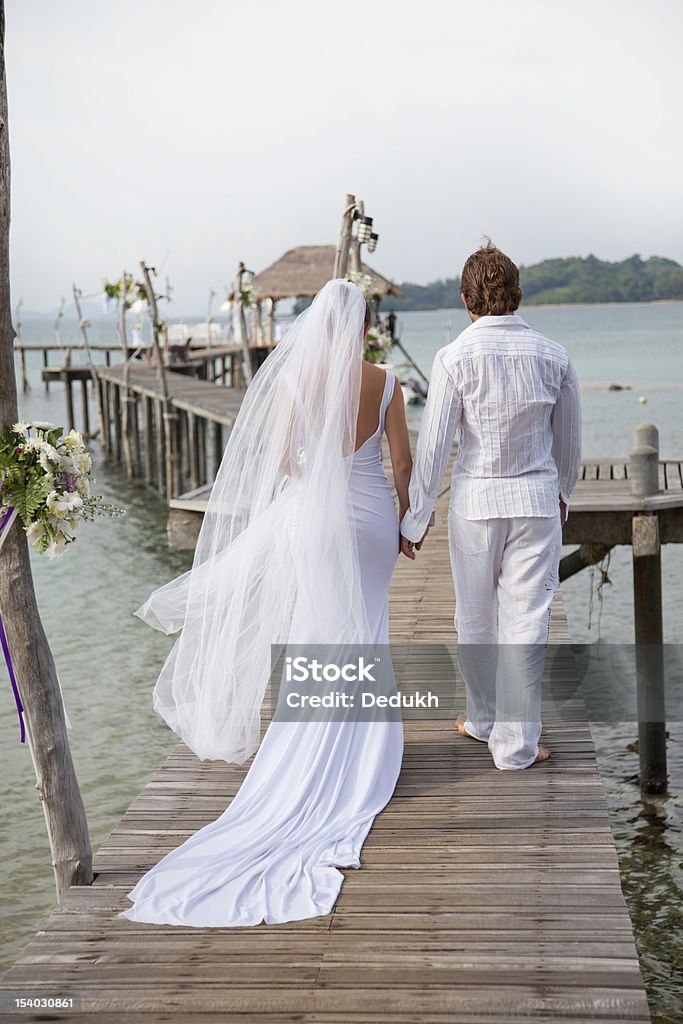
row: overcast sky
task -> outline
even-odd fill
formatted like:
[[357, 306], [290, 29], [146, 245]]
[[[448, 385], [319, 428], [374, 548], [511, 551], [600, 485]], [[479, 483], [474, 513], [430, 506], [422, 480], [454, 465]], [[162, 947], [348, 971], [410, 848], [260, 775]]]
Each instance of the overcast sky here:
[[545, 257], [593, 254], [608, 259], [657, 254], [683, 261], [683, 128], [681, 124], [683, 3], [678, 0], [376, 0], [191, 0], [58, 0], [6, 0], [6, 38], [12, 166], [12, 301], [22, 297], [26, 309], [53, 310], [75, 280], [86, 294], [125, 269], [137, 272], [141, 257], [164, 270], [175, 287], [174, 314], [203, 311], [211, 286], [222, 296], [240, 258], [258, 272], [294, 245], [336, 242], [345, 193], [363, 198], [381, 238], [371, 263], [394, 279], [422, 282], [456, 274], [485, 231], [519, 263], [529, 264]]

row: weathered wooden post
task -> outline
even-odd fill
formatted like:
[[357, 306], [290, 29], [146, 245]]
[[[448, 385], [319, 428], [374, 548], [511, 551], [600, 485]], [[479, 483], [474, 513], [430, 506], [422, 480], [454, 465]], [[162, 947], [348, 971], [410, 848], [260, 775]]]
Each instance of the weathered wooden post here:
[[[361, 243], [358, 231], [355, 236], [351, 235], [348, 256], [348, 268], [351, 272], [359, 274], [361, 271], [361, 254], [360, 249]], [[363, 217], [365, 216], [364, 200], [358, 200], [356, 204], [356, 209], [358, 216]]]
[[[60, 300], [60, 304], [53, 326], [53, 331], [56, 343], [61, 347], [64, 348], [60, 325], [61, 321], [64, 315], [65, 299], [63, 295]], [[43, 354], [43, 365], [46, 370], [48, 367], [48, 353], [46, 348]], [[46, 377], [44, 381], [44, 388], [46, 395], [49, 391], [49, 381]]]
[[[91, 849], [85, 812], [69, 747], [63, 703], [53, 657], [40, 619], [33, 582], [27, 539], [19, 521], [10, 527], [3, 545], [0, 578], [0, 603], [17, 683], [26, 719], [26, 732], [36, 776], [36, 787], [46, 820], [58, 900], [62, 899], [70, 885], [89, 885], [93, 878]], [[4, 0], [0, 0], [0, 431], [18, 421], [18, 412], [9, 281], [10, 172], [7, 98], [4, 49], [5, 29]]]
[[[633, 576], [640, 776], [641, 791], [645, 793], [664, 793], [667, 787], [667, 771], [663, 641], [661, 570], [661, 554], [658, 514], [651, 512], [640, 512], [632, 518]], [[629, 472], [632, 494], [640, 496], [652, 495], [658, 492], [659, 444], [658, 429], [652, 424], [642, 424], [636, 428], [634, 448], [630, 455]]]
[[[104, 433], [104, 415], [100, 397], [97, 373], [92, 358], [87, 329], [88, 321], [83, 317], [80, 302], [81, 291], [73, 283], [72, 290], [74, 300], [89, 367], [98, 411], [98, 425], [100, 439]], [[70, 379], [68, 373], [65, 373], [65, 380], [67, 395], [67, 406], [72, 419], [73, 414]], [[87, 402], [87, 393], [84, 398]]]
[[274, 343], [274, 326], [275, 316], [276, 300], [271, 297], [269, 301], [269, 307], [267, 321], [267, 337], [269, 346], [272, 347]]
[[[166, 491], [167, 500], [179, 493], [179, 451], [178, 416], [171, 403], [163, 358], [159, 338], [161, 327], [158, 314], [157, 298], [151, 280], [150, 271], [145, 262], [141, 261], [144, 283], [152, 325], [152, 333], [163, 397], [163, 409], [162, 413], [164, 430], [159, 429], [157, 448], [158, 453], [165, 440], [165, 450], [164, 454]], [[161, 487], [161, 475], [158, 481]]]
[[22, 389], [24, 393], [28, 392], [31, 387], [27, 372], [25, 350], [21, 330], [22, 325], [21, 318], [21, 307], [24, 301], [20, 298], [16, 306], [15, 317], [15, 334], [18, 341], [17, 350], [19, 351], [22, 382]]
[[345, 204], [345, 208], [343, 213], [339, 240], [335, 256], [335, 262], [333, 275], [335, 279], [345, 277], [347, 271], [349, 255], [349, 250], [352, 237], [352, 229], [354, 214], [356, 207], [356, 200], [354, 194], [347, 194]]
[[237, 270], [235, 292], [235, 301], [237, 305], [238, 316], [237, 321], [239, 328], [243, 355], [242, 370], [245, 383], [247, 387], [251, 382], [253, 375], [251, 357], [244, 305], [242, 294], [242, 283], [246, 268], [244, 263], [241, 260]]
[[121, 393], [122, 409], [123, 454], [127, 477], [132, 478], [135, 474], [135, 469], [130, 438], [130, 428], [133, 411], [132, 407], [137, 401], [136, 397], [129, 387], [129, 376], [132, 357], [129, 356], [126, 323], [127, 298], [129, 276], [124, 269], [121, 278], [117, 308], [117, 331], [122, 351], [123, 367]]
[[213, 327], [214, 319], [212, 311], [213, 303], [216, 294], [214, 289], [210, 289], [207, 307], [207, 314], [206, 318], [208, 335], [207, 342], [207, 347], [210, 348], [213, 343]]

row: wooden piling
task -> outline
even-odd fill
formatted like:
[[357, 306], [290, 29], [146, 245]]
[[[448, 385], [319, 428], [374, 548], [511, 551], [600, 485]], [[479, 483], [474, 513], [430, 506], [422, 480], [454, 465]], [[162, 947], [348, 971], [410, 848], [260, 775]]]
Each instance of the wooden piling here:
[[73, 399], [73, 394], [72, 379], [66, 368], [61, 374], [65, 387], [66, 410], [67, 418], [67, 426], [69, 430], [74, 429], [76, 425], [75, 421]]
[[81, 395], [82, 413], [83, 433], [85, 437], [90, 437], [90, 420], [89, 415], [88, 392], [87, 379], [81, 379]]
[[[661, 552], [658, 515], [653, 512], [640, 512], [633, 517], [632, 532], [633, 574], [640, 778], [641, 792], [655, 794], [665, 792], [667, 787], [667, 770], [663, 643], [662, 589], [661, 584]], [[642, 423], [635, 431], [635, 444], [630, 456], [629, 469], [633, 494], [640, 496], [654, 495], [659, 491], [659, 436], [656, 426]]]
[[142, 395], [142, 428], [144, 440], [144, 474], [147, 485], [153, 485], [154, 481], [154, 408], [153, 399], [146, 395]]

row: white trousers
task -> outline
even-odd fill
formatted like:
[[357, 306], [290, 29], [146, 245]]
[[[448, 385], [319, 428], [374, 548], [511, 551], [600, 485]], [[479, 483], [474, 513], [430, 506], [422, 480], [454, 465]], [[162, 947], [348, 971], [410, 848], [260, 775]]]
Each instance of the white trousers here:
[[548, 639], [551, 604], [557, 588], [562, 536], [559, 507], [557, 517], [521, 517], [468, 520], [450, 508], [448, 522], [449, 542], [456, 597], [455, 624], [458, 636], [458, 658], [467, 693], [466, 731], [476, 738], [487, 742], [495, 764], [501, 770], [527, 768], [536, 759], [541, 729], [541, 684]]

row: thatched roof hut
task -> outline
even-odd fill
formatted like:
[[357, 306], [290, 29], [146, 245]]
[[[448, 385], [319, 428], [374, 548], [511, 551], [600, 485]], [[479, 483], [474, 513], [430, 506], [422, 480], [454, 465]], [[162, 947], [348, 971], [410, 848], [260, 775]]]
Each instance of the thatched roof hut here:
[[[252, 284], [258, 298], [276, 301], [287, 298], [312, 298], [333, 277], [336, 251], [333, 245], [323, 246], [300, 246], [287, 252], [276, 262], [254, 277]], [[389, 296], [402, 297], [404, 293], [401, 287], [370, 268], [365, 264], [361, 264], [362, 272], [372, 278], [371, 297], [379, 299]]]

